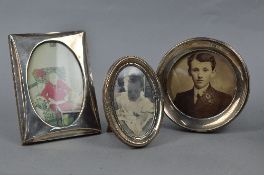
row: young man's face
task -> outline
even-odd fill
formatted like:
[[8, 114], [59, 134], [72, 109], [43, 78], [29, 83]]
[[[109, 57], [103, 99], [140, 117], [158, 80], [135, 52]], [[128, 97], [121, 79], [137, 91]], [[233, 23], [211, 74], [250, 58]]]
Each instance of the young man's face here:
[[211, 62], [201, 62], [196, 59], [195, 59], [191, 62], [191, 66], [190, 73], [194, 83], [194, 86], [198, 89], [204, 88], [205, 87], [209, 84], [211, 79], [215, 74], [215, 70], [212, 70], [212, 66]]
[[128, 97], [130, 101], [136, 101], [140, 96], [141, 89], [141, 85], [140, 82], [135, 82], [131, 83], [133, 82], [128, 82]]

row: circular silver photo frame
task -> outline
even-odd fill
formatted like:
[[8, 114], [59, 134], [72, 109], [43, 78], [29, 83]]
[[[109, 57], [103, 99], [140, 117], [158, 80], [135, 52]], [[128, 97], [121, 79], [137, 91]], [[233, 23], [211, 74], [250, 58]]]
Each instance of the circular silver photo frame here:
[[182, 42], [165, 54], [157, 69], [157, 75], [164, 91], [164, 110], [167, 116], [174, 122], [182, 127], [192, 131], [201, 132], [206, 132], [215, 130], [227, 124], [237, 116], [244, 106], [247, 101], [249, 93], [249, 75], [246, 65], [240, 55], [233, 50], [228, 44], [214, 39], [198, 37], [200, 38], [193, 38]]
[[110, 128], [121, 141], [126, 144], [133, 147], [143, 147], [150, 143], [158, 133], [163, 115], [163, 109], [164, 105], [163, 100], [163, 92], [155, 72], [152, 69], [143, 59], [135, 56], [127, 56], [119, 59], [110, 67], [105, 80], [103, 90], [103, 102], [105, 114]]

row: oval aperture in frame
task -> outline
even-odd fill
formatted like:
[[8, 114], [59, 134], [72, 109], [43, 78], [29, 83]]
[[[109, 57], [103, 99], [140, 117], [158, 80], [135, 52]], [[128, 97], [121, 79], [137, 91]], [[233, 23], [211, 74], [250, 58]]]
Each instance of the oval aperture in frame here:
[[123, 130], [126, 134], [132, 137], [143, 137], [151, 128], [153, 122], [154, 114], [154, 102], [152, 88], [147, 78], [141, 70], [134, 66], [127, 66], [119, 73], [116, 80], [114, 94], [115, 112], [116, 118], [119, 124]]
[[37, 46], [32, 53], [28, 64], [27, 75], [27, 82], [31, 103], [38, 117], [47, 124], [54, 127], [66, 127], [71, 125], [78, 117], [80, 113], [82, 105], [84, 93], [83, 88], [83, 77], [82, 72], [76, 57], [68, 47], [61, 43], [52, 41], [50, 42], [45, 42]]
[[163, 106], [163, 95], [161, 91], [161, 87], [154, 71], [149, 67], [145, 61], [137, 57], [125, 57], [118, 60], [110, 69], [104, 85], [104, 108], [109, 125], [114, 133], [116, 134], [121, 141], [131, 146], [139, 147], [147, 145], [156, 135], [159, 129], [162, 116]]

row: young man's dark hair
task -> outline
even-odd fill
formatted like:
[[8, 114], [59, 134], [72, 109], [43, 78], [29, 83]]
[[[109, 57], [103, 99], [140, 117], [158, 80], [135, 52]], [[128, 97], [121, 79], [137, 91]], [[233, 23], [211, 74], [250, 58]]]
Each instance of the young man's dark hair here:
[[188, 58], [187, 65], [188, 63], [188, 72], [190, 76], [191, 68], [191, 62], [195, 59], [201, 62], [210, 62], [212, 66], [212, 70], [214, 70], [216, 65], [216, 62], [214, 56], [208, 53], [200, 53], [196, 54], [193, 54], [189, 57]]

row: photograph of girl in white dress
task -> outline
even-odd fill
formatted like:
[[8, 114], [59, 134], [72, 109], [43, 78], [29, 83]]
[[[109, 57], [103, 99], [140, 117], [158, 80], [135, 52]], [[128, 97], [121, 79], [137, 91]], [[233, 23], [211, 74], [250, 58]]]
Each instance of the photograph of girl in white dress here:
[[123, 129], [129, 134], [133, 136], [139, 137], [144, 135], [148, 130], [153, 120], [154, 114], [154, 106], [151, 88], [147, 79], [141, 70], [135, 67], [127, 67], [122, 71], [120, 73], [117, 79], [115, 90], [115, 101], [116, 115], [121, 124]]

